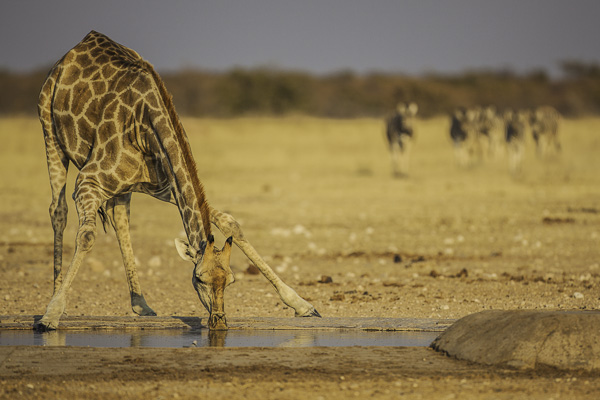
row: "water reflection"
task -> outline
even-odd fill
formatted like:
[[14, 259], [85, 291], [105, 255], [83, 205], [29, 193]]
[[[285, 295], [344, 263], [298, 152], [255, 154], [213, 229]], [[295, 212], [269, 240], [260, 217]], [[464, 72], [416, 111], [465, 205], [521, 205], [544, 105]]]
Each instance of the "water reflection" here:
[[67, 335], [65, 331], [61, 331], [55, 330], [57, 331], [42, 332], [40, 333], [42, 341], [42, 346], [66, 346], [66, 339]]
[[280, 344], [276, 347], [312, 347], [317, 346], [317, 336], [315, 331], [298, 331], [294, 336], [294, 337]]
[[228, 331], [222, 330], [211, 331], [213, 330], [209, 331], [209, 347], [225, 347], [226, 342], [226, 338]]
[[327, 347], [348, 346], [428, 346], [439, 333], [433, 332], [372, 332], [352, 330], [243, 330], [211, 331], [205, 329], [193, 330], [174, 330], [108, 330], [104, 331], [94, 330], [77, 331], [69, 330], [62, 330], [47, 332], [41, 332], [17, 330], [0, 330], [0, 345], [74, 346], [93, 347], [308, 347], [323, 346]]

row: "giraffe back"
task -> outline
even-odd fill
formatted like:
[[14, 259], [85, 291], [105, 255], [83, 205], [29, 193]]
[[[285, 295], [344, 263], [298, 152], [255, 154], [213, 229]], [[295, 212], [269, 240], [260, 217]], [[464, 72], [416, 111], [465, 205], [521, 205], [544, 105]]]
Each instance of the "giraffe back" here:
[[[56, 141], [67, 157], [79, 170], [93, 176], [109, 198], [120, 193], [138, 190], [148, 193], [153, 192], [170, 197], [170, 186], [191, 180], [189, 188], [181, 188], [180, 196], [192, 197], [197, 204], [191, 208], [200, 209], [206, 237], [210, 234], [209, 212], [202, 184], [199, 180], [190, 145], [168, 92], [154, 68], [135, 51], [117, 43], [101, 33], [91, 31], [86, 37], [57, 62], [50, 72], [40, 92], [38, 110], [47, 141]], [[175, 178], [177, 171], [186, 179]]]

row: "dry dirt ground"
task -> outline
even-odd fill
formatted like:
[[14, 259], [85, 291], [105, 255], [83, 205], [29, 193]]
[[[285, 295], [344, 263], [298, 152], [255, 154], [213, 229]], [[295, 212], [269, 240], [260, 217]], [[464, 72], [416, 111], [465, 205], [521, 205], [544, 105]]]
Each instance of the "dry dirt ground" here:
[[[489, 156], [467, 169], [457, 167], [448, 137], [448, 121], [444, 118], [418, 121], [409, 177], [392, 178], [380, 120], [324, 120], [304, 118], [268, 119], [254, 118], [233, 120], [184, 120], [210, 204], [237, 217], [246, 235], [275, 271], [325, 316], [370, 317], [458, 318], [484, 309], [598, 309], [600, 305], [600, 119], [564, 120], [561, 125], [562, 154], [538, 160], [529, 139], [521, 175], [510, 176], [504, 154]], [[167, 398], [209, 395], [254, 398], [305, 398], [307, 391], [323, 398], [361, 396], [423, 398], [596, 398], [600, 388], [598, 376], [550, 371], [527, 372], [489, 368], [460, 362], [423, 348], [273, 349], [73, 349], [67, 354], [62, 348], [0, 348], [0, 398], [34, 397]], [[42, 315], [52, 292], [52, 231], [47, 211], [50, 197], [41, 129], [36, 119], [0, 119], [0, 315]], [[131, 236], [139, 264], [140, 280], [148, 303], [160, 315], [207, 316], [191, 285], [192, 267], [177, 257], [172, 238], [184, 235], [177, 208], [142, 195], [133, 195]], [[73, 283], [66, 312], [70, 315], [131, 316], [126, 282], [114, 233], [99, 230], [98, 240]], [[293, 316], [262, 276], [252, 274], [241, 251], [231, 255], [237, 282], [226, 291], [226, 310], [229, 316]], [[72, 254], [77, 217], [72, 200], [66, 236], [65, 265]], [[67, 190], [72, 193], [75, 170]]]

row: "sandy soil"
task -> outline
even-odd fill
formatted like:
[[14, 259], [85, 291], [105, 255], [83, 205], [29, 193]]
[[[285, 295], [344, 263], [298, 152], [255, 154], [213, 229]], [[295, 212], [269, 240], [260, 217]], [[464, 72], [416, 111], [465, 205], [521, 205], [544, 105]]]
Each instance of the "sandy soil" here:
[[[457, 361], [425, 348], [297, 348], [283, 349], [265, 348], [252, 350], [241, 348], [221, 349], [215, 348], [193, 349], [130, 349], [42, 348], [20, 347], [5, 355], [0, 347], [0, 359], [7, 360], [0, 381], [0, 395], [6, 398], [30, 398], [41, 395], [57, 398], [119, 399], [174, 398], [232, 398], [289, 399], [305, 398], [318, 399], [343, 398], [407, 398], [411, 399], [514, 398], [542, 399], [557, 398], [573, 399], [580, 398], [596, 399], [599, 388], [597, 376], [581, 374], [561, 374], [553, 371], [533, 372], [519, 372], [480, 366]], [[52, 369], [42, 366], [53, 365]]]
[[[409, 178], [393, 179], [379, 120], [338, 121], [293, 118], [288, 119], [184, 120], [211, 205], [237, 217], [249, 239], [280, 276], [326, 316], [455, 318], [486, 309], [598, 309], [600, 276], [600, 119], [562, 121], [563, 154], [546, 160], [537, 159], [529, 142], [521, 175], [509, 175], [505, 156], [488, 157], [473, 168], [461, 169], [454, 163], [446, 119], [419, 121]], [[409, 398], [515, 398], [592, 398], [600, 385], [594, 377], [543, 371], [533, 373], [485, 368], [454, 361], [427, 349], [227, 349], [127, 349], [116, 351], [93, 349], [20, 349], [1, 352], [0, 397], [37, 395], [119, 397], [172, 397], [212, 393], [251, 398], [297, 398], [310, 390], [326, 399], [334, 394], [396, 398], [402, 393]], [[0, 314], [42, 315], [52, 292], [52, 232], [47, 211], [50, 195], [40, 128], [34, 119], [4, 119], [0, 121], [0, 249]], [[177, 208], [137, 194], [132, 203], [132, 238], [146, 299], [159, 315], [207, 316], [191, 285], [192, 266], [178, 259], [172, 239], [183, 234]], [[67, 310], [68, 315], [132, 315], [119, 250], [113, 233], [101, 234], [71, 288]], [[226, 310], [229, 316], [293, 316], [262, 276], [248, 273], [248, 262], [238, 250], [231, 257], [237, 282], [226, 291]], [[76, 226], [76, 210], [70, 201], [70, 220], [66, 233], [65, 264], [72, 253]], [[81, 357], [90, 357], [93, 375], [67, 366]], [[38, 365], [53, 365], [51, 373]]]

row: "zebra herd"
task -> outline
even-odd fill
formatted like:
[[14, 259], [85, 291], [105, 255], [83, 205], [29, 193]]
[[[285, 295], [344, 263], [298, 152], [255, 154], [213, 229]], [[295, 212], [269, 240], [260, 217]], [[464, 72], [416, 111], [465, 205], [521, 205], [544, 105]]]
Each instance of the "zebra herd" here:
[[[560, 114], [552, 107], [542, 106], [532, 110], [506, 110], [500, 115], [492, 105], [484, 107], [457, 107], [450, 117], [450, 136], [454, 149], [456, 162], [461, 167], [469, 167], [488, 157], [497, 158], [503, 151], [507, 153], [509, 171], [513, 174], [518, 174], [521, 170], [527, 129], [529, 129], [536, 146], [538, 156], [543, 157], [560, 152], [560, 145], [557, 135]], [[386, 120], [386, 135], [391, 155], [392, 171], [395, 176], [405, 176], [408, 171], [414, 121], [418, 108], [415, 103], [406, 104], [401, 103], [394, 114]]]

